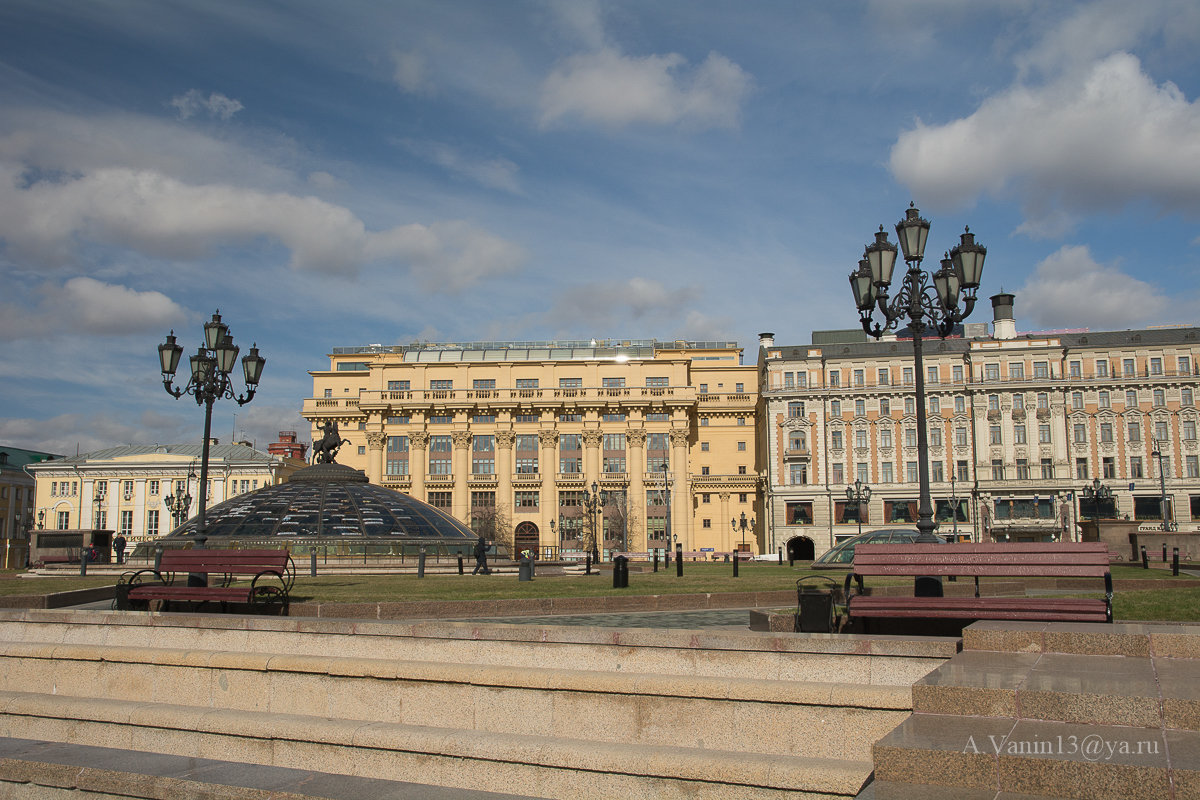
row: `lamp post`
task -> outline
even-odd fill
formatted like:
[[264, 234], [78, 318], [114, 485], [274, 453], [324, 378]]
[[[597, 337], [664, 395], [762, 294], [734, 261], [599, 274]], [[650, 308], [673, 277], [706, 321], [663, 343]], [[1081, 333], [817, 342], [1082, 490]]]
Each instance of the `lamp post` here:
[[672, 542], [671, 525], [671, 508], [669, 478], [669, 465], [665, 460], [660, 466], [663, 476], [663, 488], [664, 494], [666, 515], [664, 529], [665, 549], [670, 550]]
[[168, 494], [164, 499], [164, 504], [172, 516], [173, 528], [177, 528], [187, 520], [187, 512], [190, 507], [192, 500], [190, 493], [190, 487], [191, 479], [195, 477], [194, 471], [189, 471], [185, 484], [183, 495], [176, 495]]
[[589, 516], [590, 541], [587, 548], [592, 554], [593, 562], [598, 563], [599, 559], [598, 544], [599, 525], [597, 515], [603, 511], [603, 502], [599, 492], [597, 483], [593, 480], [590, 493], [585, 490], [583, 494], [583, 502], [585, 509]]
[[177, 399], [186, 394], [194, 397], [197, 403], [205, 408], [205, 415], [198, 494], [196, 545], [202, 547], [206, 539], [206, 512], [212, 408], [216, 400], [226, 398], [235, 400], [240, 406], [250, 402], [256, 391], [265, 361], [259, 354], [256, 343], [241, 360], [246, 388], [245, 395], [235, 394], [230, 376], [240, 353], [218, 311], [204, 326], [204, 343], [190, 359], [191, 376], [184, 388], [175, 388], [172, 383], [184, 348], [177, 344], [173, 331], [158, 348], [164, 389]]
[[862, 531], [862, 512], [863, 506], [869, 503], [872, 491], [870, 487], [862, 482], [861, 479], [856, 479], [853, 486], [848, 486], [846, 490], [846, 495], [849, 501], [857, 505], [858, 534], [861, 535]]
[[[905, 217], [895, 227], [907, 267], [902, 283], [894, 298], [889, 298], [888, 292], [897, 255], [897, 246], [889, 242], [882, 225], [873, 243], [867, 246], [858, 268], [849, 277], [863, 330], [877, 339], [907, 318], [913, 341], [917, 422], [919, 497], [917, 542], [940, 542], [933, 532], [936, 527], [930, 492], [922, 339], [928, 327], [944, 338], [973, 311], [987, 248], [975, 243], [973, 234], [968, 229], [961, 236], [960, 244], [953, 248], [941, 262], [941, 268], [932, 275], [932, 294], [929, 274], [921, 269], [930, 223], [919, 216], [919, 210], [911, 203]], [[876, 310], [883, 316], [882, 323], [873, 323], [873, 314]], [[959, 306], [961, 291], [963, 304]]]
[[563, 557], [565, 529], [564, 522], [564, 517], [560, 514], [558, 518], [557, 525], [555, 519], [550, 519], [549, 524], [552, 534], [557, 534], [558, 542], [558, 557], [561, 561]]
[[38, 510], [38, 520], [37, 527], [40, 531], [44, 529], [45, 515], [45, 509]]
[[953, 543], [958, 543], [957, 526], [957, 520], [958, 500], [955, 487], [955, 474], [952, 469], [950, 478], [951, 488], [951, 496], [950, 500], [951, 506]]
[[1098, 525], [1098, 521], [1100, 513], [1100, 501], [1112, 498], [1112, 492], [1109, 487], [1101, 483], [1099, 477], [1095, 477], [1090, 485], [1085, 485], [1081, 492], [1081, 496], [1092, 503], [1093, 507], [1093, 521]]
[[97, 484], [94, 495], [94, 528], [98, 530], [102, 527], [101, 522], [102, 507], [106, 493], [102, 491], [99, 484]]
[[1168, 509], [1168, 500], [1165, 488], [1165, 473], [1163, 461], [1167, 457], [1163, 452], [1163, 447], [1156, 438], [1153, 442], [1153, 449], [1150, 456], [1157, 458], [1160, 478], [1160, 510], [1162, 515], [1163, 525], [1163, 531], [1169, 531], [1177, 529], [1173, 522], [1169, 520]]
[[[755, 526], [755, 520], [752, 518], [748, 520], [744, 511], [740, 515], [740, 528], [742, 535], [741, 551], [746, 551], [746, 546], [745, 539], [747, 528], [753, 530]], [[735, 532], [739, 529], [739, 519], [735, 518], [731, 520], [731, 525]]]

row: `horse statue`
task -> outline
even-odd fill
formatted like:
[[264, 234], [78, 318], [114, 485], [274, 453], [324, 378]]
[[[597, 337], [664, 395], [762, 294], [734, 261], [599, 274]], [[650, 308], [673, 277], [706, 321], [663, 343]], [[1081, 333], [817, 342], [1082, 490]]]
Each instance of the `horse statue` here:
[[341, 445], [346, 441], [340, 437], [337, 420], [331, 420], [325, 423], [318, 422], [316, 428], [323, 434], [319, 442], [315, 442], [312, 449], [314, 464], [329, 463], [334, 463], [336, 454]]

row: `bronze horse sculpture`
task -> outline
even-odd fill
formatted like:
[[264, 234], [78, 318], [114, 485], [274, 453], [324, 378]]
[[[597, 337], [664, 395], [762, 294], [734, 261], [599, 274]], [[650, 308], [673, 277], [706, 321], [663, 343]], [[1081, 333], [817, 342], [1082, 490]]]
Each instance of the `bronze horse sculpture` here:
[[339, 448], [346, 441], [340, 437], [337, 420], [331, 420], [325, 423], [318, 422], [316, 427], [323, 435], [319, 442], [315, 442], [312, 450], [314, 464], [327, 463], [334, 463], [334, 459]]

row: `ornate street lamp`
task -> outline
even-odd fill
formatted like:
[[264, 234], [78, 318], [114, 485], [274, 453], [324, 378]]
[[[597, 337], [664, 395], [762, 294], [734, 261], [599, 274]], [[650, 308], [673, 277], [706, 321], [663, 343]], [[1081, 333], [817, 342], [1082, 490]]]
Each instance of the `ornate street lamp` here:
[[1081, 496], [1092, 503], [1093, 509], [1093, 521], [1098, 525], [1098, 521], [1100, 513], [1100, 504], [1102, 500], [1110, 500], [1113, 496], [1111, 489], [1107, 486], [1101, 483], [1099, 477], [1095, 477], [1090, 485], [1085, 485], [1081, 492]]
[[1163, 530], [1168, 531], [1177, 530], [1173, 520], [1169, 520], [1168, 507], [1168, 499], [1165, 487], [1165, 473], [1163, 461], [1167, 456], [1162, 452], [1163, 448], [1160, 443], [1156, 438], [1153, 442], [1153, 449], [1150, 456], [1157, 458], [1158, 462], [1160, 481], [1160, 507], [1163, 523]]
[[671, 508], [669, 478], [668, 474], [669, 470], [669, 465], [667, 461], [663, 461], [660, 466], [663, 476], [663, 486], [666, 515], [664, 529], [664, 537], [665, 541], [664, 548], [669, 551], [672, 543], [671, 524]]
[[856, 479], [853, 486], [848, 486], [846, 490], [846, 495], [849, 502], [856, 504], [857, 508], [856, 516], [858, 521], [858, 534], [861, 535], [862, 531], [862, 517], [863, 507], [869, 503], [872, 491], [870, 487], [862, 482], [861, 479]]
[[[907, 269], [895, 298], [889, 298], [888, 292], [897, 255], [897, 246], [889, 242], [882, 225], [873, 243], [867, 246], [858, 268], [849, 278], [864, 331], [877, 339], [906, 319], [913, 342], [917, 420], [919, 497], [917, 542], [940, 542], [933, 532], [936, 527], [930, 492], [922, 339], [928, 327], [943, 339], [973, 311], [987, 248], [975, 243], [973, 234], [967, 228], [960, 241], [941, 262], [941, 268], [932, 275], [932, 294], [929, 275], [920, 268], [931, 223], [919, 216], [919, 210], [911, 203], [905, 217], [895, 226]], [[882, 324], [872, 322], [875, 310], [883, 316]]]
[[217, 311], [204, 326], [204, 343], [190, 359], [191, 376], [182, 389], [173, 387], [174, 378], [183, 350], [176, 342], [173, 331], [158, 348], [164, 389], [177, 399], [186, 394], [194, 397], [197, 404], [205, 407], [205, 416], [198, 495], [196, 545], [202, 547], [206, 539], [206, 512], [212, 408], [215, 401], [222, 398], [234, 399], [240, 406], [252, 401], [266, 360], [259, 355], [256, 343], [241, 360], [246, 388], [245, 395], [234, 394], [230, 375], [236, 363], [239, 350]]
[[45, 509], [38, 510], [38, 520], [37, 527], [40, 531], [44, 529], [45, 515]]
[[[747, 528], [754, 531], [755, 521], [752, 517], [748, 521], [745, 512], [740, 513], [740, 528], [742, 535], [741, 551], [746, 551], [746, 546], [745, 539]], [[735, 518], [731, 520], [731, 525], [735, 532], [739, 529], [739, 519]]]
[[593, 480], [590, 493], [585, 490], [583, 494], [583, 502], [585, 509], [589, 516], [589, 540], [584, 547], [592, 554], [592, 559], [595, 564], [599, 562], [598, 542], [599, 538], [599, 522], [597, 517], [603, 510], [603, 499], [598, 490], [598, 484]]
[[94, 496], [94, 504], [95, 508], [94, 515], [94, 528], [98, 530], [102, 527], [101, 522], [102, 507], [107, 492], [102, 491], [99, 484], [97, 484]]
[[959, 500], [956, 493], [955, 484], [956, 475], [952, 469], [950, 478], [951, 488], [951, 495], [950, 499], [953, 528], [953, 542], [958, 544], [957, 523], [957, 514], [959, 506]]
[[196, 477], [194, 471], [189, 471], [185, 483], [184, 492], [180, 495], [168, 494], [163, 501], [171, 515], [174, 529], [180, 526], [187, 520], [187, 513], [193, 499], [190, 493], [190, 482]]

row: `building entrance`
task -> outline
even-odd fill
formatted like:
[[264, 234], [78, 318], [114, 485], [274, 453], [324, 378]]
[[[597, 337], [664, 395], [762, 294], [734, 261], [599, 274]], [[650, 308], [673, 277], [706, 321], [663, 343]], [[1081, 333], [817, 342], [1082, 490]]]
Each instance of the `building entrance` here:
[[521, 523], [516, 527], [514, 537], [514, 552], [512, 554], [513, 559], [519, 558], [522, 551], [527, 549], [536, 555], [538, 553], [539, 541], [539, 532], [537, 527], [533, 522], [526, 521]]
[[804, 536], [798, 536], [788, 540], [786, 546], [788, 559], [792, 561], [798, 561], [813, 560], [815, 557], [815, 545], [811, 538]]

